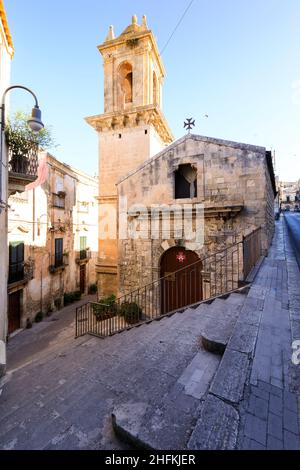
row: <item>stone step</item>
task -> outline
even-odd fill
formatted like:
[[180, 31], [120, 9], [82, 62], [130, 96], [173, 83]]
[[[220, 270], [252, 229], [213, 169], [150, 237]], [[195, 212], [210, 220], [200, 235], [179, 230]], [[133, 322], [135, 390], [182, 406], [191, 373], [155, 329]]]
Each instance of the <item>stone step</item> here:
[[171, 389], [158, 402], [154, 403], [143, 401], [121, 403], [114, 408], [112, 414], [112, 424], [117, 435], [126, 442], [137, 448], [145, 449], [166, 450], [173, 449], [180, 450], [185, 449], [193, 428], [193, 424], [198, 415], [201, 401], [206, 394], [220, 362], [219, 357], [200, 350], [189, 363]]
[[204, 327], [201, 333], [203, 347], [208, 351], [215, 352], [222, 355], [225, 350], [239, 316], [243, 304], [241, 303], [242, 299], [233, 298], [231, 302], [229, 299], [217, 299], [210, 305], [211, 315]]
[[247, 297], [245, 294], [241, 293], [233, 293], [229, 295], [230, 296], [226, 299], [226, 303], [229, 303], [234, 305], [238, 305], [241, 307], [242, 307]]

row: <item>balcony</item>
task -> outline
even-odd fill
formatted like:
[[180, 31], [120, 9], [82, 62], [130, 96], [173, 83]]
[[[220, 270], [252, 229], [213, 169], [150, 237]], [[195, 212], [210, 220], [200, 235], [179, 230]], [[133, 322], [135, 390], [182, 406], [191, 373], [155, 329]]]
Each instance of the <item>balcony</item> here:
[[9, 266], [8, 289], [10, 292], [12, 289], [21, 285], [24, 285], [34, 278], [34, 265], [31, 259], [25, 262], [13, 263], [12, 262]]
[[51, 256], [51, 263], [49, 266], [49, 272], [53, 274], [64, 271], [66, 266], [68, 266], [69, 262], [68, 261], [68, 254], [58, 254]]
[[76, 253], [75, 260], [77, 264], [83, 264], [88, 262], [91, 258], [91, 251], [88, 249], [84, 249], [86, 250], [81, 250], [77, 252]]
[[38, 161], [38, 145], [32, 144], [30, 149], [25, 155], [20, 153], [18, 154], [13, 154], [9, 148], [8, 155], [8, 173], [9, 195], [13, 195], [17, 192], [25, 192], [25, 186], [31, 183], [37, 179]]

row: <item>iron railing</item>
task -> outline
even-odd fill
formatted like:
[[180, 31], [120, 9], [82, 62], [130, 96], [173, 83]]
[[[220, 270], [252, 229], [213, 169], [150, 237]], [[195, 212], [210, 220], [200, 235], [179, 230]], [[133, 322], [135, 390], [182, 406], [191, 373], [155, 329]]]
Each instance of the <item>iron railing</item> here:
[[91, 259], [91, 251], [89, 249], [85, 249], [77, 252], [76, 253], [75, 257], [76, 263], [80, 263], [82, 261], [87, 261]]
[[261, 227], [256, 230], [248, 235], [243, 237], [243, 272], [245, 281], [252, 270], [255, 266], [262, 253], [261, 236]]
[[34, 275], [34, 266], [32, 262], [28, 262], [21, 261], [23, 262], [14, 263], [10, 263], [9, 266], [9, 270], [8, 285], [9, 285], [20, 282], [28, 282], [33, 279]]
[[[245, 285], [245, 279], [261, 255], [260, 243], [261, 235], [261, 228], [250, 234], [241, 241], [220, 251], [201, 259], [190, 265], [167, 275], [151, 283], [129, 293], [108, 304], [90, 302], [76, 309], [76, 337], [91, 334], [104, 338], [146, 322], [154, 320], [166, 315], [170, 315], [189, 306], [198, 304], [216, 297], [233, 292]], [[250, 261], [244, 258], [249, 255]]]
[[26, 155], [22, 154], [21, 150], [18, 154], [13, 153], [11, 149], [8, 150], [8, 155], [9, 159], [8, 164], [8, 171], [14, 175], [14, 176], [27, 177], [34, 180], [37, 176], [38, 164], [38, 145], [32, 143], [26, 151]]
[[68, 254], [60, 253], [55, 253], [57, 254], [51, 256], [50, 258], [50, 262], [49, 269], [50, 273], [54, 273], [59, 270], [65, 269], [66, 265], [67, 267], [69, 263], [69, 258]]

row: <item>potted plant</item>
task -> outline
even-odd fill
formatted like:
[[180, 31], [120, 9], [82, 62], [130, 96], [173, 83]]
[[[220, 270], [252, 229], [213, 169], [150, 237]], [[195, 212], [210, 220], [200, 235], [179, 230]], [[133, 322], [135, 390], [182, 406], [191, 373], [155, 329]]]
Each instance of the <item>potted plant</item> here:
[[92, 304], [93, 311], [97, 321], [102, 321], [113, 317], [117, 315], [118, 311], [118, 306], [116, 302], [116, 297], [115, 295], [111, 295], [101, 299], [96, 303]]
[[6, 143], [10, 153], [10, 162], [11, 171], [17, 173], [27, 174], [30, 161], [30, 156], [33, 155], [37, 159], [37, 155], [39, 147], [45, 149], [54, 146], [54, 141], [51, 135], [51, 131], [47, 128], [44, 128], [36, 134], [29, 127], [27, 123], [29, 116], [22, 112], [16, 112], [11, 120], [9, 118], [5, 130], [5, 135]]
[[142, 311], [138, 304], [134, 302], [123, 302], [120, 307], [120, 316], [123, 316], [125, 320], [128, 324], [135, 324], [139, 322], [142, 316]]

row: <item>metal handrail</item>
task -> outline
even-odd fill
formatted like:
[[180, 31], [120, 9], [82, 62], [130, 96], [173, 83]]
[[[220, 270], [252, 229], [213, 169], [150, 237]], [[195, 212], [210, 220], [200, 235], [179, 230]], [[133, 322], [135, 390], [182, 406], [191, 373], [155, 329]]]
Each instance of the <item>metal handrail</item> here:
[[[132, 327], [132, 322], [134, 325], [160, 318], [172, 311], [181, 310], [192, 304], [196, 304], [236, 290], [240, 287], [261, 256], [261, 226], [231, 246], [200, 259], [193, 263], [177, 270], [117, 298], [113, 305], [109, 305], [104, 302], [95, 302], [86, 304], [76, 310], [76, 337], [88, 333], [103, 337], [111, 335]], [[95, 313], [97, 306], [101, 313]], [[179, 285], [181, 290], [181, 295], [178, 294]]]

